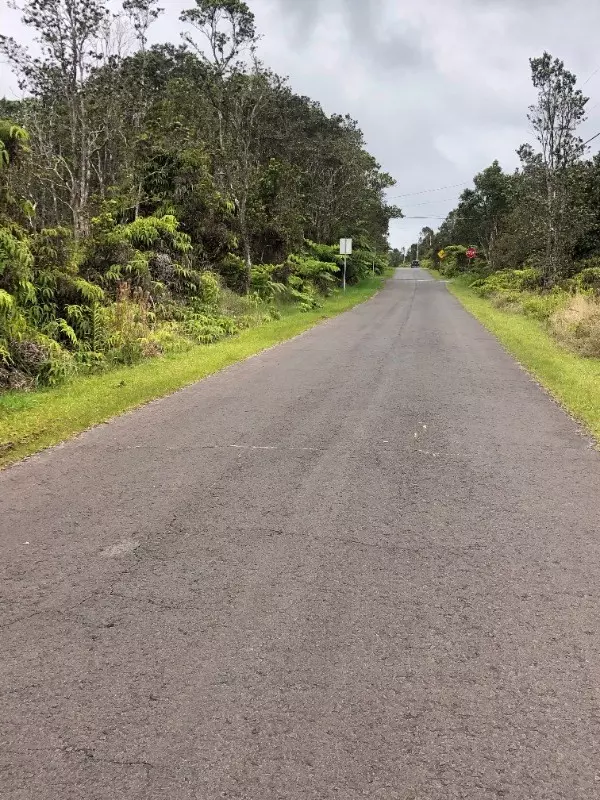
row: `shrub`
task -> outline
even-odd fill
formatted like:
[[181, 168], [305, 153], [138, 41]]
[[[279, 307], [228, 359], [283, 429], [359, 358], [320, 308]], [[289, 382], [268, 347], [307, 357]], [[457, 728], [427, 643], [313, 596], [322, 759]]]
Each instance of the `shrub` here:
[[523, 293], [519, 302], [521, 306], [522, 312], [526, 315], [542, 321], [548, 320], [551, 316], [562, 308], [568, 301], [568, 294], [560, 290], [556, 290], [547, 294]]
[[[340, 258], [336, 247], [307, 242], [301, 255], [289, 256], [283, 264], [257, 264], [252, 270], [251, 293], [235, 294], [229, 286], [246, 292], [246, 266], [242, 259], [230, 253], [216, 267], [222, 274], [194, 269], [190, 236], [182, 232], [174, 215], [155, 215], [124, 223], [118, 208], [109, 200], [92, 223], [92, 235], [77, 243], [70, 231], [64, 228], [44, 229], [31, 234], [14, 224], [0, 228], [0, 388], [56, 383], [74, 370], [103, 370], [115, 364], [130, 364], [199, 343], [207, 344], [281, 316], [280, 307], [286, 302], [307, 311], [318, 306], [322, 295], [332, 292], [340, 273]], [[350, 282], [371, 267], [371, 253], [356, 251], [349, 274]], [[385, 267], [384, 258], [377, 261], [378, 269]]]
[[498, 308], [512, 308], [515, 310], [519, 310], [522, 297], [518, 291], [512, 290], [501, 290], [489, 296], [494, 306]]
[[581, 291], [590, 291], [597, 294], [600, 294], [600, 266], [590, 266], [585, 268], [572, 279], [575, 289]]
[[200, 274], [199, 297], [200, 301], [207, 307], [216, 309], [219, 305], [221, 290], [220, 282], [215, 274], [207, 271]]
[[233, 335], [239, 331], [239, 327], [234, 319], [222, 316], [211, 316], [199, 314], [195, 314], [190, 316], [182, 325], [182, 330], [185, 335], [197, 343], [204, 344], [211, 344], [229, 336]]
[[468, 272], [470, 268], [469, 261], [466, 257], [467, 247], [459, 245], [454, 245], [445, 248], [446, 255], [443, 261], [440, 262], [440, 272], [445, 276], [450, 277], [454, 277], [460, 274], [464, 274]]
[[13, 368], [0, 367], [0, 391], [30, 390], [35, 384], [33, 379], [20, 371]]
[[494, 273], [488, 277], [475, 280], [471, 285], [474, 290], [482, 297], [488, 297], [505, 292], [520, 292], [528, 290], [534, 290], [540, 287], [541, 283], [541, 273], [536, 269], [528, 268], [517, 270], [505, 270]]
[[235, 292], [240, 293], [244, 292], [246, 285], [246, 264], [242, 258], [229, 252], [218, 264], [218, 271], [225, 283], [226, 287]]
[[74, 370], [73, 356], [51, 338], [30, 332], [35, 338], [18, 340], [10, 342], [9, 351], [9, 362], [11, 367], [31, 380], [31, 385], [55, 385], [65, 379]]
[[329, 294], [335, 284], [335, 277], [340, 271], [338, 264], [328, 261], [322, 261], [307, 255], [291, 255], [284, 266], [284, 270], [288, 272], [289, 277], [293, 276], [300, 279], [300, 284], [296, 283], [297, 288], [310, 294], [315, 290], [325, 295]]
[[284, 282], [274, 279], [274, 275], [278, 268], [276, 265], [255, 265], [251, 271], [251, 290], [255, 297], [269, 303], [275, 300], [276, 296], [285, 292], [286, 288]]

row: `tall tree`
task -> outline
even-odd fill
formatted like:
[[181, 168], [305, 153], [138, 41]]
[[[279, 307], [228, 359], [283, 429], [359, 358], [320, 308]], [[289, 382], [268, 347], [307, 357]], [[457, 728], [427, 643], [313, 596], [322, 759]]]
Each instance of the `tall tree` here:
[[[134, 102], [134, 111], [132, 117], [132, 129], [130, 139], [128, 143], [131, 151], [130, 161], [133, 165], [140, 159], [139, 146], [140, 142], [143, 138], [143, 127], [146, 115], [151, 102], [146, 84], [147, 68], [147, 53], [148, 33], [151, 26], [159, 17], [164, 9], [157, 7], [157, 0], [123, 0], [123, 10], [130, 20], [136, 35], [140, 55], [141, 69], [139, 73], [138, 90], [136, 96], [132, 98]], [[134, 188], [135, 218], [139, 216], [142, 197], [142, 182], [139, 176], [139, 170], [135, 170], [135, 178], [131, 182]]]
[[585, 107], [588, 100], [576, 86], [576, 76], [564, 68], [564, 63], [545, 52], [542, 57], [530, 60], [533, 85], [538, 91], [538, 102], [530, 107], [529, 118], [540, 148], [537, 153], [530, 144], [523, 145], [518, 152], [524, 168], [531, 180], [530, 206], [533, 213], [532, 223], [540, 226], [545, 242], [543, 271], [546, 285], [551, 287], [567, 268], [570, 253], [584, 224], [574, 171], [574, 167], [584, 154], [584, 144], [576, 131], [585, 118]]
[[[250, 288], [252, 263], [251, 240], [248, 224], [248, 204], [253, 174], [256, 170], [255, 147], [257, 116], [264, 101], [268, 79], [255, 57], [256, 33], [254, 15], [243, 0], [196, 0], [196, 7], [183, 12], [180, 18], [201, 34], [201, 42], [197, 41], [188, 33], [183, 34], [184, 41], [195, 50], [207, 67], [205, 89], [216, 113], [218, 128], [218, 162], [217, 173], [223, 176], [225, 187], [231, 194], [236, 205], [240, 236], [246, 264], [246, 286]], [[249, 55], [252, 65], [249, 72], [241, 57]]]
[[512, 207], [513, 199], [512, 178], [501, 169], [498, 161], [494, 161], [490, 166], [474, 177], [474, 189], [468, 189], [463, 192], [457, 209], [458, 232], [463, 243], [478, 245], [487, 261], [489, 268], [493, 270], [496, 265], [496, 246], [502, 230], [502, 225]]
[[[37, 116], [32, 121], [32, 134], [38, 136], [45, 150], [47, 175], [59, 185], [54, 190], [54, 201], [59, 202], [57, 191], [66, 188], [66, 198], [59, 198], [69, 206], [76, 236], [87, 233], [88, 222], [87, 215], [91, 183], [93, 156], [98, 144], [98, 131], [92, 127], [90, 106], [93, 101], [86, 89], [90, 76], [102, 58], [99, 40], [109, 15], [102, 0], [29, 0], [21, 6], [14, 6], [22, 10], [22, 22], [33, 30], [42, 55], [34, 58], [11, 38], [0, 36], [0, 52], [5, 56], [20, 79], [20, 86], [39, 102], [31, 107]], [[60, 128], [61, 147], [56, 147], [50, 137], [49, 125]], [[43, 123], [40, 118], [40, 109], [43, 113]]]

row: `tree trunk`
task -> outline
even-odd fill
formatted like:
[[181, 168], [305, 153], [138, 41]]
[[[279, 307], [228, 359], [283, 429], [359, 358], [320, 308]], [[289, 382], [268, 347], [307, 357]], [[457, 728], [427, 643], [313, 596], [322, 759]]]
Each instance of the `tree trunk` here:
[[546, 256], [544, 268], [544, 284], [545, 288], [552, 288], [555, 279], [554, 250], [554, 207], [552, 182], [548, 173], [546, 176], [547, 190], [547, 220], [546, 243]]
[[239, 221], [240, 227], [240, 232], [242, 240], [244, 253], [244, 258], [246, 267], [245, 284], [246, 293], [250, 294], [252, 275], [252, 260], [249, 236], [247, 228], [246, 207], [246, 197], [240, 203]]

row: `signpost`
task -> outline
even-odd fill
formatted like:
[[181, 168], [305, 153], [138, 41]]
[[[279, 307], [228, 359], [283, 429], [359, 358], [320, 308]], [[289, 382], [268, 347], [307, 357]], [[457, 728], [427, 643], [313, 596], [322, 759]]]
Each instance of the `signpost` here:
[[340, 239], [340, 253], [344, 258], [343, 281], [343, 290], [346, 291], [347, 262], [347, 257], [352, 254], [353, 240], [349, 238]]
[[443, 249], [438, 252], [438, 258], [442, 261], [445, 259], [446, 255], [445, 249], [444, 251]]
[[471, 261], [477, 257], [477, 251], [475, 248], [471, 247], [466, 251], [466, 256], [470, 263]]

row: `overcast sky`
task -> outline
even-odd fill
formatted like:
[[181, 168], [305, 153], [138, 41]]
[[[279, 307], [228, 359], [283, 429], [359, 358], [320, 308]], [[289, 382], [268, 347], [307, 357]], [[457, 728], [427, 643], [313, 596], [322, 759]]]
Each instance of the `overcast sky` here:
[[[576, 73], [590, 98], [589, 119], [581, 129], [585, 139], [600, 131], [600, 0], [462, 0], [248, 0], [263, 36], [261, 51], [263, 60], [280, 74], [288, 75], [294, 90], [320, 101], [328, 113], [349, 113], [359, 121], [371, 151], [399, 183], [390, 193], [408, 217], [392, 224], [392, 245], [410, 244], [424, 225], [439, 226], [442, 217], [455, 205], [461, 186], [425, 194], [412, 194], [468, 181], [496, 157], [507, 170], [517, 165], [516, 147], [531, 139], [526, 117], [528, 105], [533, 101], [528, 59], [548, 50]], [[154, 30], [155, 41], [178, 41], [180, 10], [193, 6], [192, 0], [160, 0], [167, 12]], [[23, 38], [18, 14], [8, 9], [7, 0], [0, 0], [0, 32]], [[15, 95], [14, 84], [5, 66], [0, 65], [0, 94]]]

